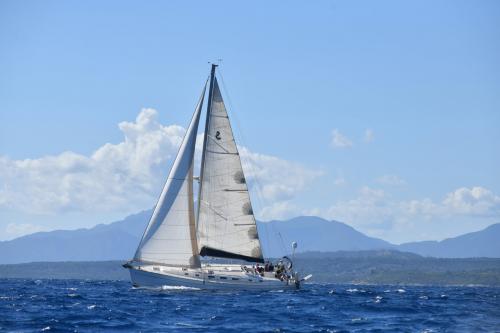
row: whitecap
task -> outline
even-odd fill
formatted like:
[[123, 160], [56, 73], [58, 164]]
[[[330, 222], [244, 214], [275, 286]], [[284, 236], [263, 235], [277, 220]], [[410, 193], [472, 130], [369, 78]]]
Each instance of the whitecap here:
[[374, 302], [375, 303], [380, 303], [383, 298], [382, 296], [376, 296]]
[[404, 289], [397, 289], [397, 292], [400, 293], [404, 293], [407, 291]]
[[350, 288], [346, 290], [347, 292], [352, 293], [358, 292], [358, 289], [354, 288], [352, 289]]
[[420, 295], [419, 299], [425, 299], [425, 300], [429, 299], [429, 297], [425, 295], [421, 296]]
[[46, 327], [41, 329], [41, 331], [46, 331], [51, 329], [51, 327], [49, 326]]
[[199, 288], [183, 286], [173, 286], [163, 285], [162, 287], [161, 285], [161, 290], [202, 290]]
[[87, 306], [87, 309], [91, 310], [95, 308], [97, 306], [95, 304]]
[[179, 323], [175, 323], [175, 325], [180, 326], [192, 328], [201, 328], [203, 329], [207, 327], [205, 326], [197, 325], [193, 324], [178, 322]]

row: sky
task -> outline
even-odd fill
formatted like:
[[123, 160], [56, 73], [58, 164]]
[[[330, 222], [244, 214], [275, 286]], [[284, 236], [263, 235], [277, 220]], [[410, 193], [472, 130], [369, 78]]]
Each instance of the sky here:
[[0, 0], [0, 241], [39, 231], [82, 228], [113, 221], [154, 206], [213, 61], [220, 61], [219, 78], [249, 181], [254, 210], [260, 220], [285, 219], [300, 215], [315, 215], [349, 224], [363, 233], [397, 243], [422, 240], [439, 240], [482, 229], [500, 221], [500, 3], [496, 1], [293, 1], [289, 2], [179, 1], [18, 1]]

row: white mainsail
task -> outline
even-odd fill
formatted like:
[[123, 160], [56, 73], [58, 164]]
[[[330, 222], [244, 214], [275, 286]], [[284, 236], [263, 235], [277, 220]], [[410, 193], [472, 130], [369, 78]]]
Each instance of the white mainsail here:
[[255, 220], [238, 150], [234, 138], [228, 116], [217, 81], [214, 77], [211, 101], [211, 105], [208, 106], [200, 181], [200, 189], [198, 207], [198, 224], [197, 228], [201, 255], [241, 259], [263, 262], [263, 258]]
[[191, 121], [177, 155], [155, 209], [135, 254], [134, 260], [142, 262], [149, 262], [192, 267], [200, 267], [197, 244], [194, 210], [193, 191], [193, 165], [197, 131], [206, 87], [205, 85]]

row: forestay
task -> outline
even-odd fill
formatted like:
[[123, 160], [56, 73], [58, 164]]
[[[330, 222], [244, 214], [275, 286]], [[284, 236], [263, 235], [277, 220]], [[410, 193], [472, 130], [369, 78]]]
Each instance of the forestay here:
[[200, 254], [210, 256], [243, 259], [253, 261], [262, 262], [263, 258], [254, 216], [246, 182], [242, 167], [240, 158], [222, 96], [216, 79], [214, 78], [211, 104], [208, 108], [206, 129], [202, 163], [198, 216], [198, 235], [201, 249]]
[[197, 132], [206, 86], [206, 84], [197, 106], [165, 185], [135, 255], [134, 260], [142, 262], [150, 262], [181, 266], [200, 267], [196, 236], [193, 195], [193, 164]]

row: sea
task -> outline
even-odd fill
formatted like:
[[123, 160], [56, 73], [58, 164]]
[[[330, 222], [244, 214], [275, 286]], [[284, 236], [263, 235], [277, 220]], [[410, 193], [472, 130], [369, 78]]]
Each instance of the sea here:
[[500, 288], [478, 287], [449, 287], [370, 285], [309, 284], [302, 289], [264, 292], [222, 292], [191, 289], [180, 287], [165, 287], [153, 290], [133, 288], [129, 282], [121, 281], [0, 279], [0, 332], [275, 332], [500, 332]]

